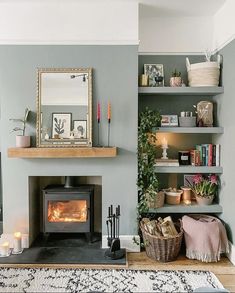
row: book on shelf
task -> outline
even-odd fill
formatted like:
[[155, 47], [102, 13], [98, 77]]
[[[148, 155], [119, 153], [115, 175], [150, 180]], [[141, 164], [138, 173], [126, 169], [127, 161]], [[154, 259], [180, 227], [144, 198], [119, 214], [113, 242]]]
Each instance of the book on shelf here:
[[203, 166], [220, 166], [220, 144], [204, 144], [200, 145], [196, 145], [195, 150], [191, 150], [190, 152], [191, 156], [191, 165], [196, 166], [198, 165]]
[[156, 159], [155, 162], [155, 166], [161, 167], [166, 166], [179, 166], [179, 163], [178, 159]]

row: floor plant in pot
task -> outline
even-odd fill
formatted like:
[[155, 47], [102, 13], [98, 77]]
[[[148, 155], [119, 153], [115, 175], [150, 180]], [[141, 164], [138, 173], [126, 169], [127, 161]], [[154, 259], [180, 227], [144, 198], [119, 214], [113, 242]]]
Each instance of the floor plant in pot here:
[[155, 198], [158, 191], [158, 180], [155, 171], [155, 166], [154, 168], [156, 153], [156, 134], [151, 131], [153, 127], [159, 126], [161, 119], [161, 117], [158, 111], [149, 110], [147, 107], [144, 111], [139, 114], [138, 139], [138, 183], [137, 181], [138, 189], [138, 215], [140, 219], [142, 214], [148, 212], [151, 203]]
[[219, 180], [217, 175], [213, 175], [203, 176], [202, 174], [198, 174], [193, 177], [193, 182], [191, 186], [192, 189], [194, 193], [198, 204], [201, 205], [211, 205], [217, 193], [219, 184]]
[[20, 127], [16, 126], [18, 127], [13, 128], [12, 132], [21, 132], [21, 134], [17, 135], [16, 136], [16, 147], [27, 148], [25, 147], [30, 147], [30, 136], [25, 135], [26, 130], [26, 126], [28, 119], [30, 111], [28, 107], [27, 109], [26, 107], [24, 116], [23, 118], [15, 119], [9, 119], [14, 122], [20, 123], [23, 125]]

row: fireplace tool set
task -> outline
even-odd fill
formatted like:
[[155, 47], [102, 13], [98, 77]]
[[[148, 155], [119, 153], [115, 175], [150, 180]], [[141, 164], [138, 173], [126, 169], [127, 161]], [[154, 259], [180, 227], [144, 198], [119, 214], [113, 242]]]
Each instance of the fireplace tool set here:
[[118, 259], [123, 258], [125, 254], [125, 250], [120, 247], [119, 231], [120, 225], [120, 206], [119, 204], [117, 208], [116, 206], [116, 213], [113, 212], [113, 205], [111, 205], [108, 209], [108, 215], [106, 223], [107, 228], [108, 238], [107, 237], [109, 249], [105, 251], [105, 256], [110, 258], [113, 259]]

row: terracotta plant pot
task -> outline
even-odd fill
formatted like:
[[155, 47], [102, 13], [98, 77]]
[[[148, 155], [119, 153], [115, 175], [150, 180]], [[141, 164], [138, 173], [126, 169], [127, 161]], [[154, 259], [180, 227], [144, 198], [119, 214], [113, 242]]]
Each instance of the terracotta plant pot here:
[[30, 136], [26, 136], [18, 135], [16, 137], [16, 147], [23, 148], [31, 147], [30, 146]]
[[195, 198], [196, 196], [196, 200], [199, 205], [211, 205], [213, 201], [214, 197], [214, 195], [212, 195], [208, 197], [203, 197], [196, 195]]
[[182, 78], [180, 77], [171, 77], [170, 80], [170, 86], [173, 87], [181, 87], [182, 85]]

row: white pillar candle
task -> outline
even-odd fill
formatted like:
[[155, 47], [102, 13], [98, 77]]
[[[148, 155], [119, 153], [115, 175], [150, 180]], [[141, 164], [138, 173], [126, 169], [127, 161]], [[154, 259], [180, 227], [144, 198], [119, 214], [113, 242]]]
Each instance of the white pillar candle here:
[[17, 232], [15, 233], [14, 234], [13, 249], [13, 253], [20, 253], [22, 250], [22, 237], [20, 232]]
[[0, 246], [0, 256], [5, 257], [3, 256], [7, 256], [9, 255], [9, 251], [10, 247], [9, 246], [9, 242], [5, 241], [7, 242], [2, 243]]

